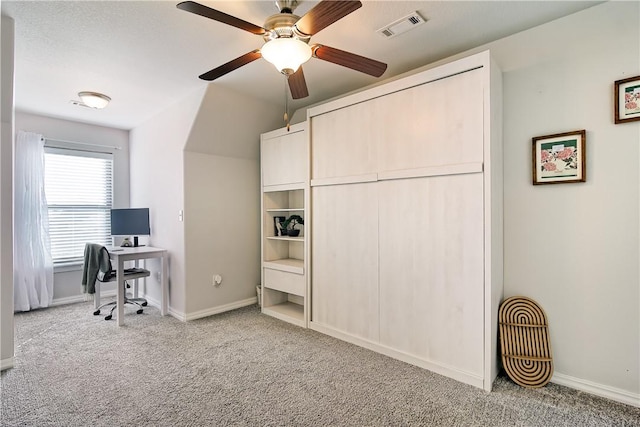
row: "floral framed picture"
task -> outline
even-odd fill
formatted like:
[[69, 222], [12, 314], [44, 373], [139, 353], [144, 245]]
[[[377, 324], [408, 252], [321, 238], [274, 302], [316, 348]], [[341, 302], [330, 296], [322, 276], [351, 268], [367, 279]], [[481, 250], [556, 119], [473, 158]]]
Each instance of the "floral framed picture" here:
[[640, 76], [628, 78], [627, 79], [619, 80], [614, 83], [614, 115], [615, 113], [614, 120], [616, 124], [640, 120]]
[[533, 185], [586, 182], [586, 130], [575, 131], [536, 137], [532, 138], [533, 180]]

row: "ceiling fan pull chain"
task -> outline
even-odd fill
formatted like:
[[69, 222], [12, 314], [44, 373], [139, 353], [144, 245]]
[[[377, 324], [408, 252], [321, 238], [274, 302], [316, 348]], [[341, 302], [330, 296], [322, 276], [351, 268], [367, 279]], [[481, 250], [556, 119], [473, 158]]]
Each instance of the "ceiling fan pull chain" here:
[[287, 131], [288, 133], [290, 130], [290, 124], [288, 114], [288, 92], [287, 94], [288, 86], [288, 76], [285, 75], [284, 83], [284, 91], [285, 103], [284, 120], [286, 125]]

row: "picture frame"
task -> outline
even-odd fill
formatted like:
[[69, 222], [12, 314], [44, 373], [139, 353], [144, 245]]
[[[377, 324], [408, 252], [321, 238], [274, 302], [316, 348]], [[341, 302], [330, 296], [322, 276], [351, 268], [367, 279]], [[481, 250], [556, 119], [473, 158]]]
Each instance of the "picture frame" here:
[[275, 237], [282, 236], [284, 235], [282, 231], [283, 230], [282, 225], [286, 218], [285, 216], [275, 216], [273, 217], [274, 225], [274, 235]]
[[614, 118], [615, 124], [630, 122], [635, 121], [640, 121], [640, 76], [636, 76], [630, 78], [619, 80], [614, 82]]
[[586, 129], [542, 136], [532, 138], [532, 171], [533, 185], [586, 182]]

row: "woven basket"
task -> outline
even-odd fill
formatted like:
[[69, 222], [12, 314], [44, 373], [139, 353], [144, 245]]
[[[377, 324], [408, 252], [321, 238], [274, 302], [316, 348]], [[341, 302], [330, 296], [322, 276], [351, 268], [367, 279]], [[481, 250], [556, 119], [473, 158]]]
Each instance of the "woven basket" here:
[[553, 362], [551, 353], [549, 332], [547, 319], [544, 311], [536, 302], [529, 298], [520, 296], [516, 296], [507, 299], [502, 303], [499, 312], [500, 339], [503, 365], [509, 377], [515, 382], [523, 387], [534, 388], [542, 387], [550, 381], [553, 374]]

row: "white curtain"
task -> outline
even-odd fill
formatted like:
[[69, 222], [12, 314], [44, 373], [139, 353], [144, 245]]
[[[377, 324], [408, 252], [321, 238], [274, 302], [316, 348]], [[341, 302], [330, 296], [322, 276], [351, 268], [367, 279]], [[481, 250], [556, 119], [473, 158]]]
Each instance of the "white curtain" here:
[[35, 308], [48, 307], [53, 300], [53, 264], [50, 247], [48, 213], [44, 182], [44, 140], [42, 136], [34, 133], [19, 131], [17, 136], [15, 153], [14, 210], [14, 311], [27, 311]]

